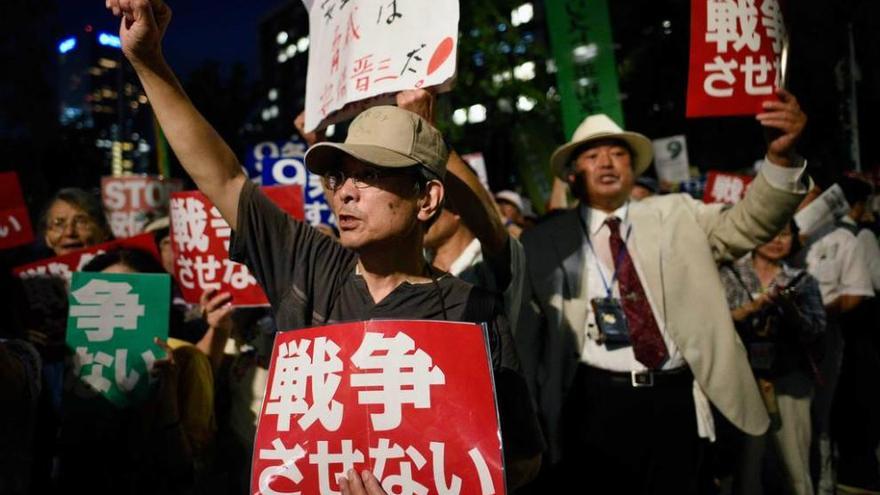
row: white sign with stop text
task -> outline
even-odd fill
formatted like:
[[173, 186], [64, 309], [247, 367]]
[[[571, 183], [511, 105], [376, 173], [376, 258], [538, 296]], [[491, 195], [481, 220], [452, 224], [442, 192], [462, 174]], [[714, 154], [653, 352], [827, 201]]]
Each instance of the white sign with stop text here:
[[113, 234], [117, 238], [124, 238], [133, 236], [142, 232], [147, 224], [157, 218], [167, 215], [170, 193], [182, 190], [182, 182], [178, 179], [169, 179], [155, 176], [139, 175], [137, 176], [103, 177], [101, 182], [102, 200]]

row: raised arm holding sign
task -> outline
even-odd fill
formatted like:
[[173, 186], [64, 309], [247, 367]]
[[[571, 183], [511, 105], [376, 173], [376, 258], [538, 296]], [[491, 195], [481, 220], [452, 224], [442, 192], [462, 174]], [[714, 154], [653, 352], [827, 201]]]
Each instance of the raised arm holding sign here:
[[124, 52], [134, 66], [171, 145], [186, 170], [234, 230], [230, 243], [231, 259], [245, 262], [264, 290], [274, 310], [278, 328], [286, 330], [340, 322], [386, 318], [463, 321], [487, 323], [509, 479], [524, 479], [522, 471], [532, 472], [543, 446], [530, 398], [526, 390], [510, 330], [502, 308], [493, 295], [431, 267], [423, 258], [423, 236], [441, 209], [448, 152], [441, 135], [428, 121], [409, 111], [390, 106], [370, 107], [351, 122], [345, 143], [317, 143], [304, 155], [307, 170], [320, 175], [341, 234], [337, 243], [302, 222], [290, 218], [244, 177], [235, 155], [191, 104], [162, 57], [160, 41], [170, 18], [170, 9], [160, 0], [109, 0], [108, 7], [123, 18], [120, 30]]

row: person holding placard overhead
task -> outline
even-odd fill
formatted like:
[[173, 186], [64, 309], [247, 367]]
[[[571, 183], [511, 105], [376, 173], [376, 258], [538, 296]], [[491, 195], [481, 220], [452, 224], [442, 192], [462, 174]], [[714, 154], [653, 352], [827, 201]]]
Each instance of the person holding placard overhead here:
[[503, 308], [494, 295], [434, 269], [422, 256], [423, 236], [442, 208], [448, 151], [441, 135], [425, 118], [397, 107], [383, 106], [367, 109], [351, 122], [345, 143], [318, 143], [309, 149], [304, 159], [310, 171], [321, 176], [341, 234], [337, 243], [308, 225], [292, 219], [274, 205], [246, 178], [234, 153], [191, 103], [163, 56], [161, 42], [171, 18], [171, 10], [162, 0], [108, 0], [107, 7], [121, 17], [120, 34], [123, 52], [134, 67], [169, 143], [198, 188], [211, 200], [234, 231], [229, 250], [233, 259], [246, 262], [268, 296], [279, 329], [294, 329], [345, 321], [394, 318], [487, 322], [509, 481], [514, 486], [533, 476], [540, 461], [542, 442]]
[[515, 339], [548, 436], [552, 478], [568, 485], [584, 479], [598, 493], [696, 493], [702, 443], [697, 432], [711, 437], [710, 415], [706, 397], [737, 427], [753, 435], [762, 434], [768, 427], [768, 418], [741, 343], [734, 330], [715, 263], [735, 259], [775, 236], [786, 224], [808, 188], [803, 183], [804, 163], [794, 155], [794, 145], [807, 120], [791, 93], [779, 91], [779, 100], [765, 102], [757, 121], [778, 133], [768, 143], [767, 160], [744, 200], [732, 208], [703, 204], [682, 193], [629, 201], [635, 180], [652, 162], [651, 140], [641, 134], [623, 130], [606, 115], [591, 115], [577, 128], [570, 142], [558, 148], [551, 157], [552, 171], [569, 185], [581, 204], [526, 232], [522, 239], [527, 258], [526, 295]]

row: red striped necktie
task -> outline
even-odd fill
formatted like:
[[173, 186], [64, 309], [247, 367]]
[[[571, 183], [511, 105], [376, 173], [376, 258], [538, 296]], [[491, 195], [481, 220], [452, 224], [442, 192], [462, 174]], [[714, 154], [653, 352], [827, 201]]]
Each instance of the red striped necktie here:
[[608, 217], [605, 222], [608, 226], [610, 231], [610, 247], [617, 274], [618, 284], [622, 305], [630, 333], [630, 337], [636, 359], [650, 369], [659, 369], [668, 357], [668, 351], [664, 342], [643, 287], [640, 281], [632, 259], [620, 234], [620, 219], [613, 217]]

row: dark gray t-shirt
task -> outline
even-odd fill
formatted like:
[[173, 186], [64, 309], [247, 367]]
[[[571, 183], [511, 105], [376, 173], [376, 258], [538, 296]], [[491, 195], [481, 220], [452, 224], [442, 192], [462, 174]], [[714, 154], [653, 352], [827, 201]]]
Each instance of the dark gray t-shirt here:
[[497, 296], [447, 274], [434, 273], [435, 283], [413, 284], [403, 282], [379, 303], [375, 304], [363, 278], [356, 273], [357, 255], [313, 228], [288, 216], [266, 197], [254, 183], [247, 182], [241, 192], [238, 208], [238, 221], [230, 245], [230, 259], [246, 264], [266, 293], [274, 312], [278, 330], [289, 330], [342, 322], [375, 319], [411, 319], [462, 321], [487, 324], [507, 454], [519, 457], [537, 454], [541, 450], [542, 442], [532, 406], [522, 376], [510, 329]]

